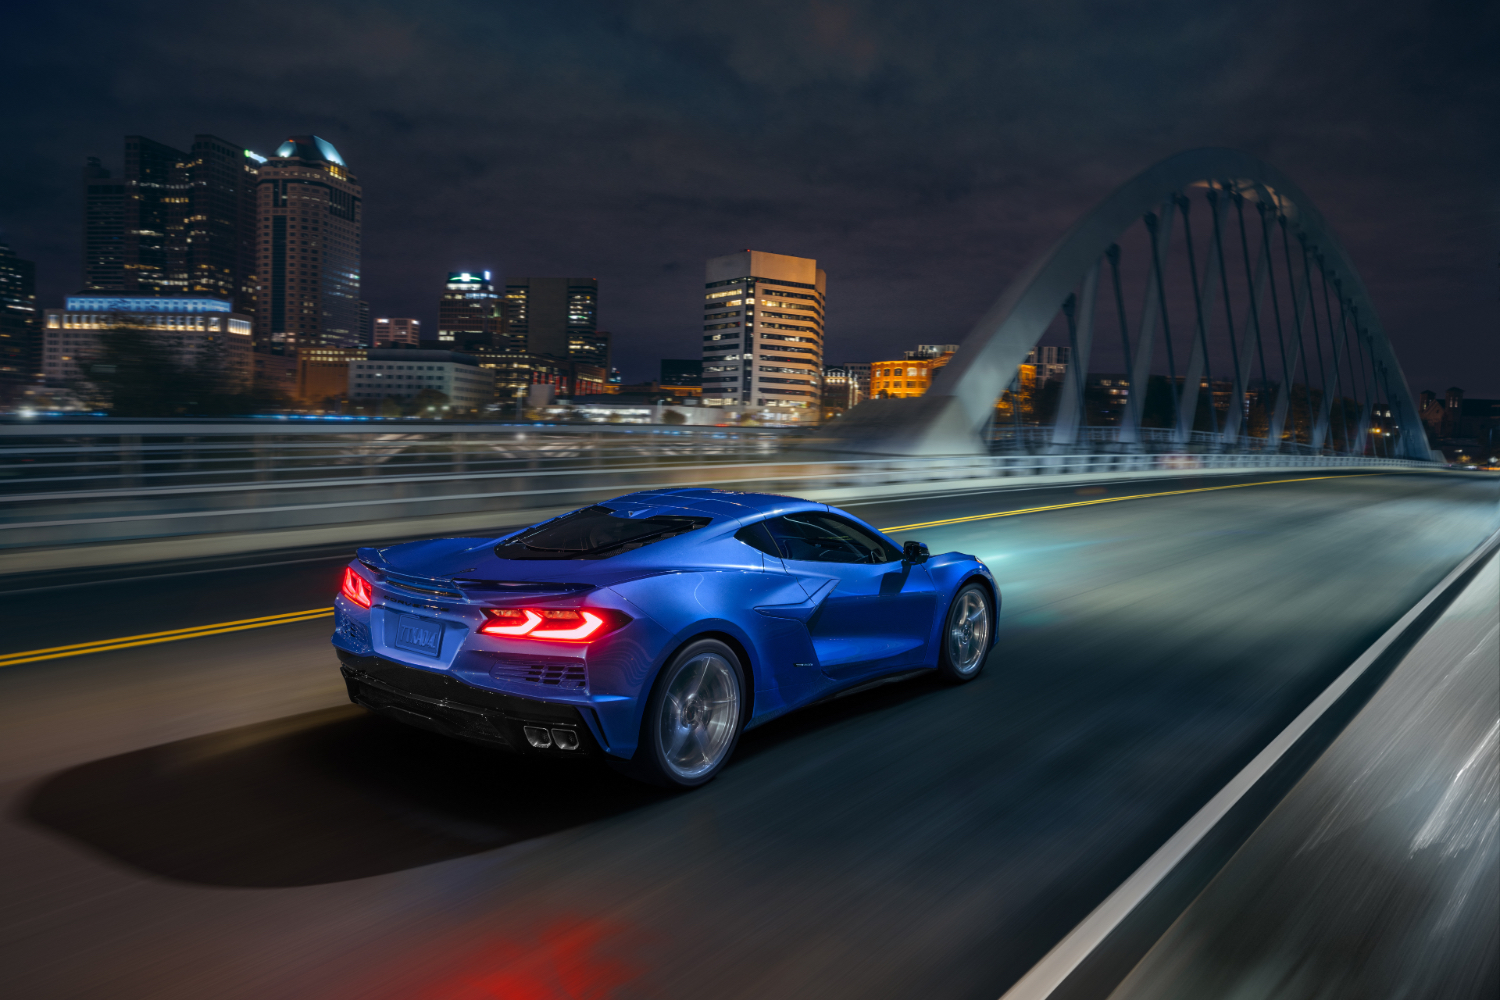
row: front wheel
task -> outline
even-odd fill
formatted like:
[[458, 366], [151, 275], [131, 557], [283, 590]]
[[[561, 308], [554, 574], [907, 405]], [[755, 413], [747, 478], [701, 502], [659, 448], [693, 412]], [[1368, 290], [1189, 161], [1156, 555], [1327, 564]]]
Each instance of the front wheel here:
[[627, 772], [638, 779], [671, 788], [686, 789], [704, 785], [718, 773], [732, 753], [743, 726], [745, 706], [744, 671], [735, 652], [719, 640], [703, 639], [685, 645], [662, 671], [653, 689], [644, 714], [640, 744]]
[[992, 599], [985, 587], [976, 582], [963, 587], [955, 596], [948, 611], [940, 638], [941, 645], [938, 672], [944, 679], [954, 683], [962, 683], [974, 679], [981, 672], [989, 651], [993, 625]]

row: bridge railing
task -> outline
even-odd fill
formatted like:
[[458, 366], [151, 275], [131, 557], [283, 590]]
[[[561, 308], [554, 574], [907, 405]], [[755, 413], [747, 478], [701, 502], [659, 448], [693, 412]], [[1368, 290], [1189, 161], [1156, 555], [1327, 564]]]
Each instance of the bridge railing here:
[[1315, 456], [1335, 456], [1333, 448], [1315, 449], [1306, 444], [1284, 440], [1277, 444], [1265, 438], [1241, 434], [1233, 445], [1226, 444], [1222, 432], [1190, 431], [1185, 441], [1178, 440], [1178, 432], [1170, 428], [1141, 427], [1134, 430], [1135, 441], [1128, 441], [1125, 428], [1118, 426], [1087, 426], [1074, 429], [1075, 442], [1061, 447], [1056, 442], [1056, 427], [1049, 425], [1014, 425], [997, 423], [992, 429], [990, 447], [992, 454], [1019, 452], [1031, 454], [1046, 454], [1064, 449], [1082, 453], [1115, 450], [1137, 452], [1170, 453], [1234, 453], [1252, 455], [1265, 454]]
[[785, 432], [777, 428], [735, 427], [525, 425], [402, 423], [350, 424], [257, 422], [103, 421], [90, 423], [0, 424], [0, 495], [306, 481], [361, 477], [462, 474], [583, 467], [605, 468], [620, 464], [756, 460], [774, 456]]
[[[883, 487], [902, 492], [956, 488], [1019, 477], [1150, 475], [1263, 469], [1365, 467], [1431, 467], [1423, 462], [1273, 454], [1175, 453], [1004, 454], [991, 456], [800, 461], [775, 448], [783, 440], [776, 432], [746, 431], [630, 436], [551, 429], [506, 430], [493, 439], [453, 441], [462, 431], [362, 434], [354, 441], [332, 444], [309, 436], [280, 441], [226, 442], [221, 435], [189, 444], [179, 427], [176, 441], [143, 434], [88, 459], [95, 467], [64, 466], [63, 459], [77, 443], [0, 443], [7, 471], [35, 459], [52, 459], [8, 476], [0, 497], [0, 551], [213, 534], [277, 532], [385, 522], [387, 526], [422, 520], [421, 533], [449, 529], [431, 526], [431, 519], [472, 514], [489, 524], [518, 523], [635, 490], [676, 486], [704, 486], [810, 496], [832, 502]], [[225, 459], [209, 471], [183, 465]]]

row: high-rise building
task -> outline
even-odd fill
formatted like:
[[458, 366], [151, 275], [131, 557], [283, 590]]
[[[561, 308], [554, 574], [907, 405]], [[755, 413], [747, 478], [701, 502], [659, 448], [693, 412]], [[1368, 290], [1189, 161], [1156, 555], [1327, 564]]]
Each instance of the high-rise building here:
[[83, 176], [84, 198], [84, 268], [82, 288], [87, 291], [125, 291], [125, 247], [126, 185], [123, 177], [113, 177], [97, 157], [88, 157]]
[[0, 402], [12, 402], [20, 388], [29, 382], [39, 367], [40, 357], [39, 326], [35, 295], [35, 264], [20, 257], [4, 242], [0, 240]]
[[509, 349], [573, 360], [610, 368], [611, 353], [609, 335], [597, 328], [598, 286], [595, 278], [521, 277], [506, 281], [504, 314]]
[[315, 135], [296, 135], [281, 143], [275, 155], [260, 166], [257, 187], [259, 214], [259, 299], [256, 316], [257, 350], [290, 351], [300, 346], [360, 346], [359, 320], [362, 190], [334, 145]]
[[361, 346], [372, 346], [374, 331], [371, 311], [368, 302], [362, 299], [358, 303], [358, 341]]
[[376, 318], [373, 322], [373, 341], [370, 347], [385, 348], [401, 346], [418, 347], [421, 341], [420, 320], [413, 318]]
[[660, 384], [666, 386], [702, 386], [703, 362], [698, 359], [661, 359], [660, 364]]
[[126, 136], [123, 176], [114, 179], [97, 158], [90, 158], [84, 170], [84, 290], [153, 295], [175, 294], [208, 295], [228, 299], [239, 314], [253, 314], [255, 302], [255, 182], [261, 156], [216, 136], [199, 134], [187, 153], [142, 136]]
[[508, 346], [501, 336], [504, 322], [500, 295], [495, 291], [490, 271], [477, 272], [450, 272], [439, 305], [438, 341], [453, 343], [461, 348], [478, 347]]
[[815, 421], [819, 412], [826, 275], [812, 259], [748, 250], [707, 261], [703, 325], [703, 405], [772, 407], [788, 419]]

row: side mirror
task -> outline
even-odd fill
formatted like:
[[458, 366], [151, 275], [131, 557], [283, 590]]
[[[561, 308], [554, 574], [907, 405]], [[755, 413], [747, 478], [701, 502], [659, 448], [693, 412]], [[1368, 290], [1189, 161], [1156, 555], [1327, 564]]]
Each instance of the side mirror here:
[[930, 556], [928, 548], [925, 544], [913, 540], [909, 540], [904, 543], [903, 552], [903, 560], [911, 563], [918, 564], [926, 562]]

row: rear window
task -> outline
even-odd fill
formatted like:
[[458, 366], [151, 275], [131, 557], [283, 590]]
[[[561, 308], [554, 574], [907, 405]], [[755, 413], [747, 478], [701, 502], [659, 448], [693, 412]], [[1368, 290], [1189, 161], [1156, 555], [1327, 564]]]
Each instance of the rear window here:
[[685, 516], [626, 517], [601, 504], [579, 510], [536, 526], [508, 539], [496, 546], [495, 552], [500, 558], [550, 560], [573, 559], [602, 559], [706, 526], [713, 518]]

